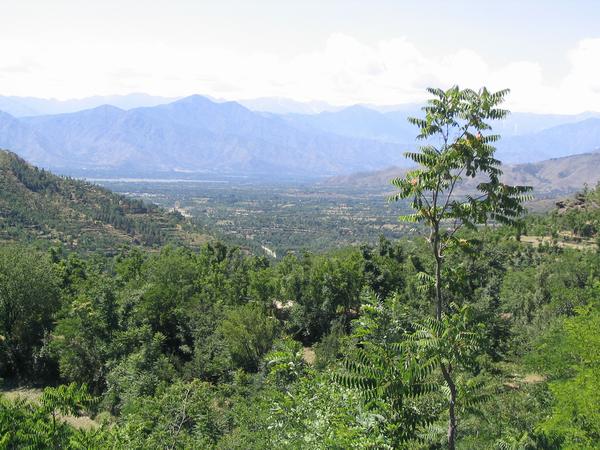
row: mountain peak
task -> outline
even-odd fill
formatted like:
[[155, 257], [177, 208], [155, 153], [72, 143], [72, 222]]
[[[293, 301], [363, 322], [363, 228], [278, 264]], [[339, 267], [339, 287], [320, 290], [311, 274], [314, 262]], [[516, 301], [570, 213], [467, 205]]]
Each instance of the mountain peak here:
[[193, 108], [211, 111], [218, 111], [221, 113], [228, 111], [244, 111], [251, 113], [248, 109], [235, 101], [217, 102], [210, 98], [195, 93], [194, 95], [188, 96], [166, 105], [162, 105], [168, 108], [175, 106], [182, 106], [186, 108]]
[[204, 96], [197, 94], [192, 94], [194, 95], [187, 96], [175, 101], [171, 103], [173, 104], [216, 104], [212, 100], [205, 96]]
[[16, 120], [14, 116], [4, 111], [0, 110], [0, 118], [1, 118], [5, 120]]
[[341, 112], [363, 113], [376, 114], [380, 114], [379, 112], [364, 105], [359, 104], [355, 104], [347, 107], [340, 111]]
[[[104, 104], [87, 110], [87, 111], [91, 112], [110, 113], [122, 113], [126, 111], [118, 107], [108, 104]], [[70, 113], [73, 114], [77, 114], [75, 113]]]

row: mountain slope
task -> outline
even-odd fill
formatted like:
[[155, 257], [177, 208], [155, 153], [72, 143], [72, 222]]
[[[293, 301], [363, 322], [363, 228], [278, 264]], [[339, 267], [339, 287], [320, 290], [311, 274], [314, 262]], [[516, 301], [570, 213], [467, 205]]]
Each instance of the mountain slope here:
[[238, 103], [253, 111], [281, 114], [297, 113], [302, 114], [315, 114], [324, 111], [333, 111], [341, 109], [341, 107], [334, 106], [324, 102], [314, 101], [302, 102], [280, 97], [261, 97], [251, 99], [237, 100]]
[[410, 144], [414, 142], [415, 134], [415, 128], [407, 121], [407, 117], [413, 114], [407, 111], [397, 111], [385, 113], [379, 112], [363, 106], [356, 105], [336, 112], [322, 112], [318, 114], [307, 115], [297, 114], [289, 114], [285, 116], [286, 120], [297, 126], [305, 126], [327, 132], [350, 137], [378, 140], [386, 142], [405, 144]]
[[111, 192], [103, 188], [82, 181], [59, 177], [30, 165], [13, 153], [0, 149], [0, 240], [32, 241], [37, 240], [60, 242], [70, 247], [88, 251], [99, 250], [112, 253], [121, 244], [138, 244], [148, 246], [160, 245], [170, 241], [191, 243], [203, 237], [191, 229], [185, 220], [178, 215], [168, 214], [159, 208]]
[[0, 111], [0, 148], [11, 148], [15, 149], [20, 153], [26, 154], [28, 157], [37, 161], [41, 164], [48, 164], [55, 158], [47, 151], [48, 143], [44, 138], [37, 133], [35, 129], [17, 119], [9, 114]]
[[555, 126], [533, 134], [506, 138], [498, 143], [498, 157], [504, 161], [517, 162], [532, 162], [552, 158], [562, 157], [574, 154], [593, 151], [600, 148], [600, 118], [589, 118], [579, 122]]
[[[498, 143], [498, 157], [508, 163], [516, 163], [533, 162], [592, 151], [600, 147], [600, 113], [587, 113], [576, 115], [558, 115], [522, 113], [515, 113], [508, 116], [505, 120], [493, 123], [494, 131], [502, 136], [502, 140]], [[419, 108], [406, 109], [387, 112], [380, 112], [361, 106], [355, 106], [338, 111], [309, 115], [303, 114], [289, 114], [284, 117], [293, 125], [340, 135], [400, 144], [405, 149], [414, 148], [417, 129], [408, 123], [407, 117], [421, 115]]]
[[[572, 192], [582, 188], [584, 184], [594, 185], [600, 181], [600, 151], [547, 160], [541, 162], [503, 166], [503, 181], [508, 184], [515, 185], [526, 185], [533, 186], [536, 193], [551, 193]], [[408, 169], [392, 167], [379, 171], [357, 173], [353, 175], [329, 178], [321, 184], [331, 186], [352, 186], [358, 188], [371, 188], [392, 189], [388, 182], [393, 178], [404, 175]], [[463, 186], [464, 190], [472, 189], [477, 181], [468, 180]]]

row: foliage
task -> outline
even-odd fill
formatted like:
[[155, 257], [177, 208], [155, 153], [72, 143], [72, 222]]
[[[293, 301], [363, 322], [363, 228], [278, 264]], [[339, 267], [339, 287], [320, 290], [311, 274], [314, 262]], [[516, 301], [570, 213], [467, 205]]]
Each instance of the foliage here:
[[46, 366], [48, 362], [41, 351], [44, 340], [51, 329], [54, 314], [60, 307], [58, 279], [47, 256], [26, 247], [14, 246], [3, 246], [0, 250], [0, 377], [34, 378], [38, 377], [43, 379], [48, 369]]
[[[552, 370], [547, 374], [555, 380], [550, 383], [550, 389], [555, 398], [552, 416], [541, 424], [540, 428], [551, 437], [561, 439], [565, 448], [590, 448], [600, 442], [600, 412], [598, 408], [600, 397], [598, 387], [600, 383], [600, 309], [596, 297], [595, 301], [587, 306], [578, 308], [576, 316], [565, 319], [559, 329], [551, 332], [555, 337], [551, 352], [546, 353], [544, 346], [540, 349], [551, 362], [544, 365]], [[600, 284], [595, 287], [596, 295], [600, 294]], [[551, 343], [547, 340], [543, 345]], [[561, 364], [557, 365], [559, 359]]]
[[277, 332], [277, 324], [275, 319], [266, 315], [258, 306], [252, 304], [248, 304], [233, 309], [227, 314], [225, 319], [221, 325], [221, 333], [228, 349], [236, 366], [249, 371], [256, 371], [262, 356], [270, 349]]
[[214, 446], [222, 431], [222, 425], [219, 412], [219, 406], [215, 404], [215, 394], [210, 386], [197, 380], [187, 383], [178, 381], [169, 386], [163, 386], [153, 395], [139, 395], [134, 398], [123, 411], [120, 421], [123, 425], [118, 427], [116, 432], [112, 438], [112, 444], [118, 448], [139, 449], [157, 448], [166, 449], [207, 448]]
[[63, 418], [67, 415], [79, 415], [92, 404], [94, 399], [87, 392], [86, 386], [78, 386], [74, 384], [62, 385], [56, 388], [45, 388], [39, 402], [34, 403], [21, 399], [11, 402], [0, 396], [0, 448], [12, 449], [23, 448], [39, 449], [56, 448], [85, 448], [80, 444], [94, 440], [93, 432], [78, 430], [69, 425]]
[[264, 358], [267, 375], [267, 381], [283, 389], [284, 389], [304, 375], [306, 371], [307, 365], [303, 358], [303, 349], [301, 344], [288, 338], [275, 342], [273, 350], [266, 354]]
[[414, 399], [432, 390], [432, 386], [425, 381], [433, 369], [433, 362], [413, 358], [398, 345], [375, 345], [365, 342], [363, 347], [356, 348], [350, 357], [344, 361], [344, 370], [337, 375], [337, 381], [346, 387], [357, 390], [366, 402], [367, 408], [373, 412], [387, 444], [392, 448], [398, 448], [416, 439], [419, 427], [427, 424], [432, 418], [422, 412]]
[[[458, 239], [456, 234], [463, 226], [474, 230], [478, 224], [484, 224], [491, 220], [504, 225], [519, 225], [519, 220], [524, 211], [522, 204], [524, 194], [532, 189], [525, 186], [508, 186], [500, 181], [500, 161], [494, 158], [494, 143], [500, 138], [497, 134], [482, 134], [492, 128], [488, 121], [505, 118], [509, 111], [499, 108], [509, 90], [504, 90], [493, 93], [484, 88], [476, 92], [469, 89], [462, 90], [455, 86], [445, 91], [438, 89], [427, 89], [433, 97], [423, 109], [425, 118], [409, 118], [410, 122], [419, 128], [418, 139], [427, 140], [427, 145], [421, 146], [418, 151], [404, 154], [420, 166], [410, 172], [403, 178], [394, 178], [391, 183], [399, 189], [392, 199], [396, 200], [412, 198], [411, 206], [415, 213], [399, 218], [404, 221], [423, 222], [429, 233], [427, 241], [435, 261], [433, 275], [423, 272], [419, 274], [426, 288], [428, 284], [434, 286], [435, 318], [441, 326], [444, 314], [452, 314], [449, 301], [443, 297], [443, 280], [452, 286], [453, 276], [442, 278], [443, 261], [447, 249], [468, 247], [468, 241]], [[430, 348], [440, 351], [438, 361], [449, 395], [448, 448], [452, 450], [455, 446], [457, 430], [456, 408], [459, 388], [456, 384], [452, 354], [456, 354], [457, 348], [450, 346], [435, 345]], [[484, 178], [476, 186], [477, 195], [466, 194], [461, 198], [454, 192], [464, 178], [474, 178], [478, 176]]]
[[[0, 248], [0, 368], [6, 394], [0, 397], [0, 448], [128, 448], [305, 449], [441, 448], [447, 445], [452, 403], [457, 448], [595, 448], [599, 439], [598, 411], [600, 255], [583, 234], [593, 233], [598, 190], [587, 190], [548, 215], [526, 217], [527, 232], [556, 233], [555, 241], [539, 245], [500, 222], [517, 220], [519, 193], [487, 185], [477, 205], [451, 186], [460, 171], [449, 163], [471, 165], [460, 177], [468, 179], [467, 170], [487, 172], [488, 181], [475, 177], [475, 183], [493, 183], [498, 170], [488, 138], [479, 118], [502, 115], [492, 103], [502, 96], [451, 89], [426, 108], [424, 132], [449, 136], [445, 157], [423, 152], [421, 172], [408, 201], [422, 195], [423, 228], [429, 218], [439, 218], [438, 253], [423, 239], [391, 241], [371, 235], [369, 243], [322, 253], [296, 252], [279, 259], [251, 255], [245, 249], [213, 242], [199, 248], [169, 245], [150, 251], [134, 244], [122, 247], [98, 245], [99, 254], [48, 243], [44, 254], [36, 244]], [[44, 173], [18, 167], [8, 174], [12, 184], [48, 199], [67, 192], [86, 211], [101, 210], [103, 190], [93, 191], [102, 198], [90, 197], [89, 187]], [[427, 213], [425, 200], [432, 202], [431, 175], [450, 199], [445, 214], [457, 213], [457, 223], [442, 215], [443, 205]], [[12, 389], [27, 382], [47, 386], [39, 400], [15, 400]], [[61, 220], [43, 208], [39, 219], [53, 229]], [[344, 242], [361, 243], [370, 225]], [[81, 413], [98, 426], [80, 428]], [[443, 150], [434, 137], [430, 134], [425, 143]], [[297, 224], [307, 226], [315, 220], [309, 214]], [[347, 200], [355, 208], [372, 201]], [[21, 206], [41, 203], [17, 203], [17, 214], [26, 214]], [[487, 216], [493, 227], [477, 226]], [[126, 217], [137, 216], [122, 205]], [[324, 248], [318, 237], [310, 245]], [[448, 110], [454, 121], [442, 121]], [[290, 215], [277, 226], [289, 226]]]

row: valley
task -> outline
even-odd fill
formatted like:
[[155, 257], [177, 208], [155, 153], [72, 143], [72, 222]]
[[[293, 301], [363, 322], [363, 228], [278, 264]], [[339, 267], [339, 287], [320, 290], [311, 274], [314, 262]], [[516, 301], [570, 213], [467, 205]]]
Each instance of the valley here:
[[362, 189], [320, 187], [313, 184], [299, 183], [269, 183], [229, 181], [225, 183], [209, 182], [198, 183], [182, 181], [176, 183], [151, 181], [141, 182], [132, 181], [128, 182], [103, 180], [99, 182], [102, 186], [134, 198], [149, 201], [168, 209], [175, 208], [189, 215], [203, 230], [226, 241], [259, 253], [265, 253], [263, 246], [274, 251], [279, 256], [284, 256], [287, 252], [298, 253], [305, 251], [321, 252], [350, 245], [377, 242], [380, 234], [392, 240], [407, 235], [413, 227], [398, 223], [397, 217], [408, 212], [406, 205], [389, 203], [385, 192], [379, 189], [366, 190]]
[[[417, 235], [418, 226], [398, 222], [398, 216], [410, 213], [408, 202], [389, 203], [388, 198], [394, 191], [389, 181], [406, 173], [409, 169], [393, 167], [382, 171], [364, 172], [315, 180], [267, 182], [256, 177], [205, 177], [197, 179], [96, 179], [95, 182], [109, 189], [131, 197], [153, 203], [167, 209], [174, 209], [191, 218], [205, 232], [251, 251], [271, 257], [306, 251], [321, 252], [352, 245], [375, 244], [381, 235], [389, 240]], [[503, 167], [503, 182], [533, 186], [533, 198], [526, 203], [529, 212], [540, 213], [553, 209], [556, 202], [577, 192], [585, 185], [593, 187], [600, 181], [600, 173], [596, 169], [600, 164], [600, 151], [526, 164], [507, 165]], [[473, 193], [481, 179], [466, 180], [456, 192], [461, 196]]]

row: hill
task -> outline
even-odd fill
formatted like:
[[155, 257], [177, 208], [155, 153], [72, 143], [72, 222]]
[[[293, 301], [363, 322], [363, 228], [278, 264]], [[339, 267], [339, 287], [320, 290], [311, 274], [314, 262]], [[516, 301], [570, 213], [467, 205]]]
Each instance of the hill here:
[[[556, 194], [572, 192], [582, 188], [584, 184], [595, 185], [600, 179], [600, 173], [597, 169], [600, 165], [600, 151], [546, 160], [535, 163], [508, 165], [503, 166], [503, 179], [505, 183], [515, 185], [528, 185], [534, 187], [534, 192], [541, 194]], [[408, 169], [396, 167], [390, 167], [380, 171], [358, 173], [348, 176], [333, 177], [323, 181], [321, 185], [332, 186], [348, 186], [370, 188], [390, 188], [389, 181], [393, 178], [403, 175]], [[474, 182], [470, 181], [464, 186], [465, 190], [472, 186]]]
[[154, 247], [171, 241], [191, 243], [204, 238], [198, 233], [194, 233], [181, 215], [168, 213], [158, 207], [119, 195], [98, 186], [81, 181], [57, 176], [32, 166], [13, 153], [4, 150], [0, 151], [0, 240], [5, 241], [48, 241], [63, 244], [70, 248], [86, 251], [100, 250], [111, 254], [119, 245], [128, 244]]

